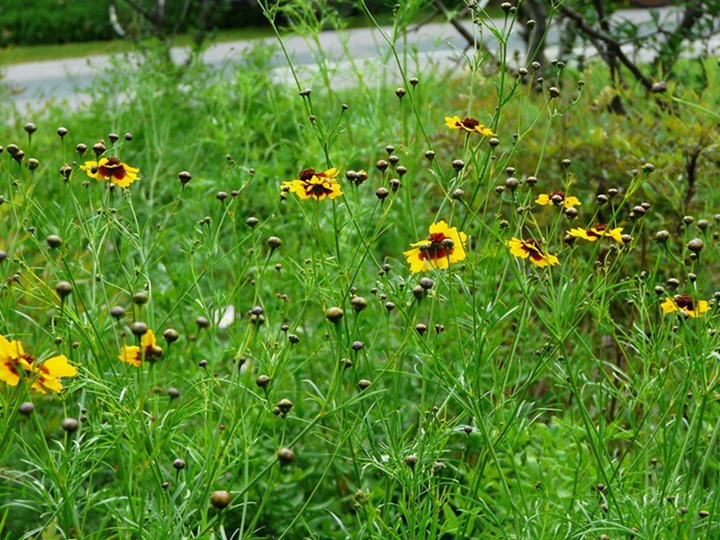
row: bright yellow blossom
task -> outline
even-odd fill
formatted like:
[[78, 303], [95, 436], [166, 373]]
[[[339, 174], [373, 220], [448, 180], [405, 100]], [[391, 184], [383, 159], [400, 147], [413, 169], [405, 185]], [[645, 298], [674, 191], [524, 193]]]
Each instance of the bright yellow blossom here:
[[118, 358], [122, 361], [137, 367], [141, 365], [143, 361], [152, 362], [162, 357], [164, 353], [162, 348], [158, 346], [155, 335], [152, 330], [148, 330], [141, 338], [141, 346], [124, 346]]
[[541, 249], [539, 242], [533, 239], [524, 240], [513, 237], [510, 241], [507, 242], [507, 246], [510, 250], [511, 254], [517, 257], [524, 259], [529, 258], [532, 263], [538, 267], [545, 267], [559, 264], [558, 258], [551, 254], [544, 253]]
[[63, 387], [59, 379], [63, 377], [73, 377], [77, 375], [77, 371], [75, 367], [69, 364], [68, 359], [63, 355], [58, 355], [41, 362], [25, 351], [22, 343], [16, 340], [8, 341], [4, 336], [0, 335], [0, 379], [11, 386], [17, 386], [22, 378], [27, 377], [31, 384], [31, 388], [44, 394], [49, 390], [56, 392], [62, 391]]
[[445, 117], [446, 126], [452, 129], [458, 129], [467, 132], [476, 132], [484, 136], [489, 137], [496, 136], [489, 127], [486, 127], [476, 119], [471, 117], [466, 117], [461, 120], [459, 116], [453, 116], [451, 117]]
[[710, 310], [709, 302], [701, 300], [696, 303], [693, 300], [689, 295], [685, 294], [683, 295], [675, 295], [673, 298], [667, 297], [665, 301], [660, 306], [665, 314], [669, 314], [674, 312], [678, 312], [693, 318], [701, 316], [704, 313]]
[[410, 245], [414, 248], [403, 253], [410, 266], [411, 272], [415, 273], [435, 269], [447, 269], [449, 264], [464, 260], [467, 256], [463, 245], [467, 240], [466, 233], [458, 232], [455, 227], [449, 227], [444, 220], [430, 226], [428, 238]]
[[575, 196], [567, 196], [564, 191], [557, 190], [552, 192], [549, 194], [541, 194], [535, 202], [540, 205], [561, 205], [567, 208], [572, 208], [581, 205], [581, 202]]
[[577, 228], [566, 231], [569, 235], [574, 237], [583, 238], [589, 241], [593, 242], [603, 237], [610, 238], [620, 244], [624, 244], [622, 237], [622, 227], [611, 229], [605, 224], [597, 224], [587, 229]]
[[282, 183], [283, 188], [295, 194], [302, 200], [313, 198], [317, 200], [322, 200], [326, 198], [333, 199], [343, 195], [340, 184], [337, 180], [338, 168], [332, 168], [323, 172], [319, 172], [311, 168], [300, 171], [298, 179]]
[[124, 188], [128, 187], [134, 182], [139, 179], [138, 175], [139, 169], [128, 165], [124, 163], [117, 157], [104, 157], [97, 161], [87, 161], [79, 167], [85, 171], [89, 177], [101, 181], [106, 180], [120, 187]]

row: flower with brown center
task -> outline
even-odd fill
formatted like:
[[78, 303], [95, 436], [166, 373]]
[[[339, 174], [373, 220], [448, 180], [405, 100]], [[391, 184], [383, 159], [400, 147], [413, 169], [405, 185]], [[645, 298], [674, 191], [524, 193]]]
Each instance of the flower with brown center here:
[[85, 171], [89, 177], [101, 181], [106, 180], [120, 187], [124, 188], [128, 187], [134, 182], [139, 179], [138, 175], [139, 169], [128, 165], [124, 163], [117, 157], [104, 157], [97, 161], [87, 161], [79, 167]]
[[435, 269], [447, 269], [449, 264], [464, 260], [467, 256], [463, 245], [467, 240], [466, 233], [458, 232], [456, 227], [449, 227], [444, 220], [430, 226], [428, 238], [410, 245], [414, 248], [403, 253], [413, 273]]
[[705, 300], [701, 300], [696, 303], [693, 301], [692, 297], [686, 294], [681, 295], [676, 295], [672, 298], [668, 297], [666, 299], [660, 306], [664, 313], [667, 314], [677, 312], [692, 318], [699, 317], [710, 309], [709, 303]]
[[163, 349], [158, 345], [153, 331], [148, 329], [142, 336], [140, 346], [124, 346], [118, 358], [122, 361], [137, 367], [141, 365], [143, 361], [148, 362], [154, 362], [163, 356]]
[[446, 126], [452, 129], [462, 130], [469, 133], [475, 132], [487, 137], [496, 136], [489, 127], [486, 127], [476, 119], [471, 117], [466, 117], [462, 119], [458, 116], [453, 116], [451, 117], [445, 117]]
[[49, 390], [56, 392], [62, 391], [63, 386], [59, 379], [63, 377], [73, 377], [77, 375], [77, 369], [68, 363], [68, 359], [63, 355], [55, 356], [41, 362], [31, 355], [25, 352], [22, 343], [16, 340], [8, 341], [4, 336], [0, 335], [0, 379], [11, 386], [17, 386], [21, 378], [28, 377], [32, 389], [45, 394]]
[[316, 200], [322, 200], [326, 198], [335, 199], [343, 194], [340, 184], [337, 180], [338, 172], [338, 168], [332, 168], [320, 173], [314, 169], [310, 168], [300, 171], [299, 178], [288, 182], [283, 182], [281, 188], [285, 187], [286, 189], [295, 194], [302, 200], [312, 198]]
[[609, 238], [620, 244], [624, 244], [622, 237], [622, 227], [611, 229], [605, 224], [596, 224], [588, 229], [577, 228], [567, 231], [567, 234], [574, 237], [585, 239], [592, 242], [604, 237]]
[[575, 196], [567, 196], [565, 192], [560, 190], [550, 192], [550, 194], [541, 194], [535, 202], [540, 205], [554, 205], [558, 206], [562, 205], [566, 208], [571, 208], [582, 204]]
[[513, 237], [510, 241], [507, 242], [507, 246], [510, 250], [511, 254], [522, 259], [529, 259], [536, 267], [545, 267], [559, 264], [559, 260], [556, 256], [543, 252], [540, 244], [537, 240], [533, 239], [524, 240]]

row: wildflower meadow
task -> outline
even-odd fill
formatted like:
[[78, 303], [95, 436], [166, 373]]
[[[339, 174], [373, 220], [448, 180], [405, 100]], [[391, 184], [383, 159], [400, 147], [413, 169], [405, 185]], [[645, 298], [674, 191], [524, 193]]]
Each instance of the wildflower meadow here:
[[[429, 61], [402, 43], [421, 13], [421, 1], [396, 4], [376, 63], [326, 64], [319, 38], [327, 13], [302, 2], [260, 4], [275, 40], [263, 42], [218, 72], [197, 59], [179, 67], [150, 47], [139, 62], [123, 55], [98, 72], [87, 103], [76, 107], [61, 102], [24, 112], [2, 97], [0, 136], [0, 538], [5, 539], [715, 539], [720, 538], [720, 68], [716, 55], [678, 59], [680, 75], [651, 90], [628, 75], [620, 85], [601, 60], [511, 55], [506, 43], [521, 21], [515, 5], [505, 4], [492, 16], [474, 1], [467, 5], [472, 31], [495, 44], [458, 52], [453, 60]], [[317, 70], [300, 70], [284, 44], [290, 32], [303, 35], [318, 58]], [[272, 58], [282, 58], [288, 79], [280, 82]], [[364, 14], [371, 28], [381, 27], [369, 7]]]

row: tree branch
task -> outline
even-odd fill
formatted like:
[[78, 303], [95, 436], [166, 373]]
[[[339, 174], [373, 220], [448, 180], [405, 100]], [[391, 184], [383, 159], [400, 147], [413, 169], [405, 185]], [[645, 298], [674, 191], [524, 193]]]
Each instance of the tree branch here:
[[578, 29], [585, 33], [589, 36], [595, 38], [604, 43], [608, 51], [613, 53], [615, 56], [649, 92], [652, 90], [653, 82], [644, 75], [637, 65], [632, 62], [623, 51], [620, 43], [611, 36], [604, 32], [596, 29], [586, 23], [582, 15], [563, 4], [558, 9], [575, 23]]

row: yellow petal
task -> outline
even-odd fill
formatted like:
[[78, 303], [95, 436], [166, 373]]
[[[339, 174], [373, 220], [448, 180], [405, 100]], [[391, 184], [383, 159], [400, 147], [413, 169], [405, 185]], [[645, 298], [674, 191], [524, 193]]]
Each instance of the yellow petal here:
[[122, 348], [120, 356], [118, 358], [122, 361], [130, 364], [138, 368], [141, 364], [141, 351], [139, 347], [135, 346], [126, 346]]
[[581, 205], [581, 202], [576, 197], [570, 196], [572, 197], [566, 197], [563, 202], [564, 206], [567, 208], [572, 208], [572, 207]]
[[50, 376], [55, 378], [68, 377], [73, 377], [77, 375], [77, 369], [69, 363], [67, 358], [63, 355], [58, 355], [43, 362], [41, 365], [45, 372], [49, 372]]
[[678, 310], [678, 308], [673, 300], [669, 297], [666, 298], [666, 299], [660, 306], [664, 313], [667, 314], [672, 313]]
[[553, 204], [548, 195], [546, 194], [541, 194], [535, 202], [540, 205], [549, 205]]
[[460, 124], [461, 124], [461, 120], [458, 116], [454, 116], [452, 117], [445, 117], [446, 126], [452, 129], [461, 129]]

